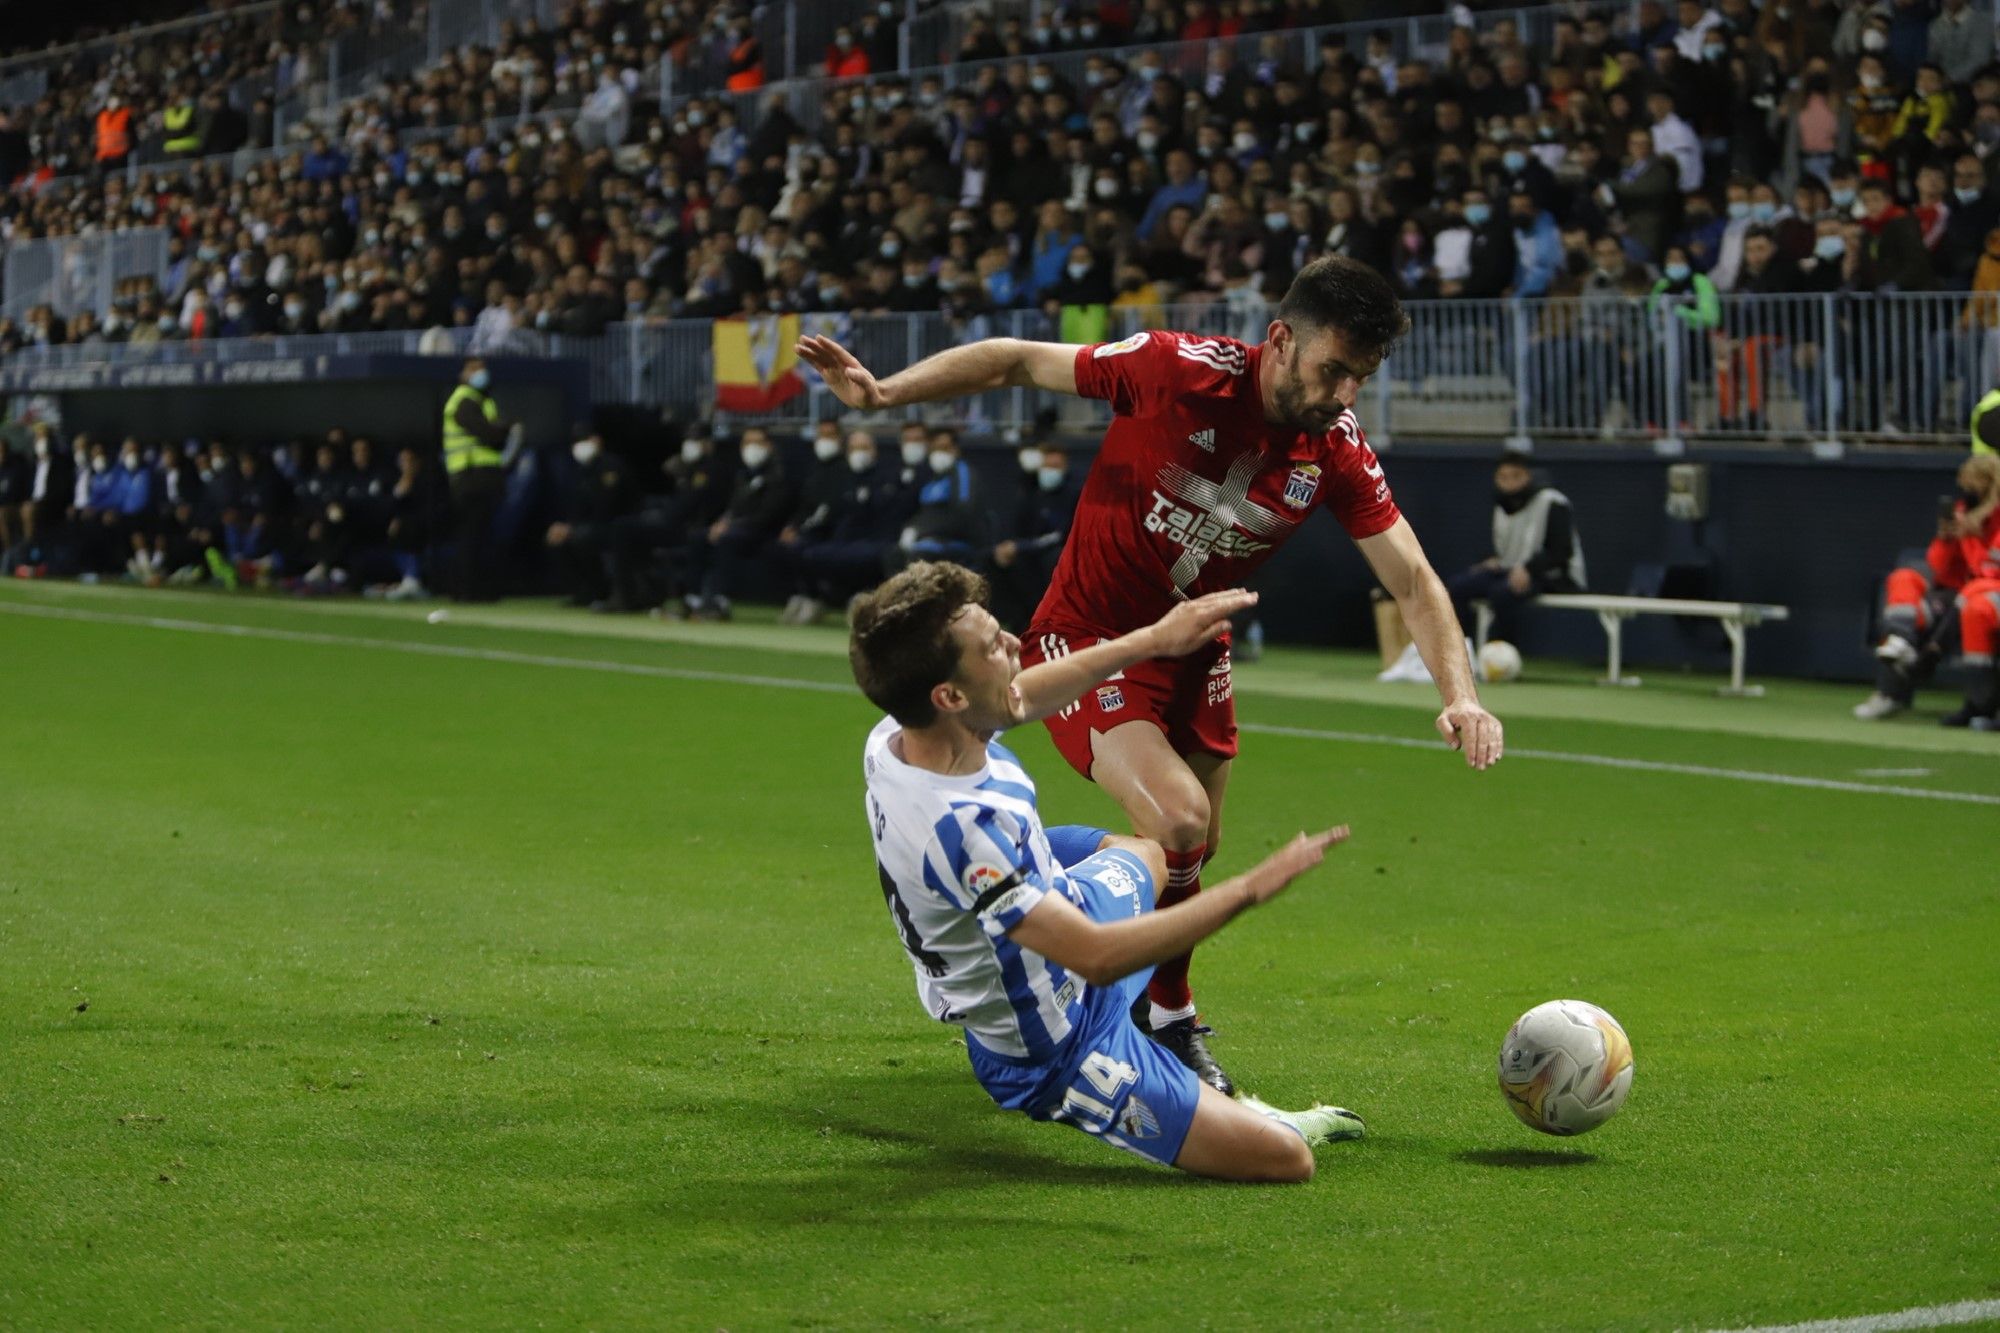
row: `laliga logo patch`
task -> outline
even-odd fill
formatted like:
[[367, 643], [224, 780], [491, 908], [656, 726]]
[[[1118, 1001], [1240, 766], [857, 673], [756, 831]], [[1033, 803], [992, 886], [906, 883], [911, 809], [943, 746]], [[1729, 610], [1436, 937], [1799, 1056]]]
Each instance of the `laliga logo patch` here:
[[1114, 684], [1107, 684], [1099, 687], [1096, 692], [1096, 700], [1100, 711], [1108, 713], [1122, 709], [1125, 703], [1121, 688]]
[[1091, 352], [1094, 360], [1133, 352], [1146, 345], [1149, 336], [1144, 332], [1140, 332], [1117, 342], [1100, 345]]
[[965, 887], [975, 898], [999, 886], [1007, 877], [1007, 872], [1000, 866], [990, 863], [975, 862], [967, 867], [964, 873]]
[[1293, 469], [1286, 482], [1282, 498], [1286, 505], [1299, 509], [1306, 509], [1312, 502], [1319, 486], [1321, 470], [1317, 465], [1305, 464]]

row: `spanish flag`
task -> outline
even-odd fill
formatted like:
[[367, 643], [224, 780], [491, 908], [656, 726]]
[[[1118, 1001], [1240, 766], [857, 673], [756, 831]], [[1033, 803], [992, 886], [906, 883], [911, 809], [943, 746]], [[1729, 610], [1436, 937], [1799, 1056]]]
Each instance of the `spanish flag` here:
[[800, 373], [794, 348], [800, 335], [800, 320], [796, 314], [725, 318], [714, 322], [712, 335], [717, 409], [747, 414], [767, 413], [805, 390]]

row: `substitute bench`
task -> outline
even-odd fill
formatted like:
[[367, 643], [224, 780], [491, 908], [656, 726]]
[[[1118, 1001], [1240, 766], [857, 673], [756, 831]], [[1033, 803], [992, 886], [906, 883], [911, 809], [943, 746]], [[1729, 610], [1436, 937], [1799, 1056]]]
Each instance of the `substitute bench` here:
[[[1625, 620], [1647, 614], [1701, 617], [1719, 620], [1731, 646], [1731, 684], [1717, 691], [1724, 696], [1751, 697], [1762, 695], [1763, 687], [1744, 683], [1746, 629], [1768, 621], [1788, 620], [1788, 607], [1768, 604], [1578, 593], [1574, 594], [1550, 594], [1526, 600], [1530, 606], [1595, 612], [1609, 640], [1607, 673], [1600, 684], [1638, 687], [1642, 680], [1622, 672], [1622, 630]], [[1495, 615], [1488, 602], [1475, 599], [1476, 645], [1483, 649]]]

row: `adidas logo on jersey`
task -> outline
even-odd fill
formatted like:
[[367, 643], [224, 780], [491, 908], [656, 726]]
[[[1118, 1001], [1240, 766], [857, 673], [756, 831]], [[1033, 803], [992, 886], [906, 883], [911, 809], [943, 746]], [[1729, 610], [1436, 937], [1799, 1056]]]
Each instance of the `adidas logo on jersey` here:
[[1188, 437], [1189, 443], [1206, 452], [1213, 453], [1215, 449], [1215, 429], [1208, 428], [1191, 433]]

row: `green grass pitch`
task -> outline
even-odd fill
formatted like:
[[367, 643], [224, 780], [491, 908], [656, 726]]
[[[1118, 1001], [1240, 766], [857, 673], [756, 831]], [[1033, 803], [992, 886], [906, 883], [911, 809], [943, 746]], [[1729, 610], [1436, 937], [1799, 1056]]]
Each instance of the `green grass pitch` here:
[[[1521, 754], [1482, 776], [1435, 749], [1247, 732], [1218, 869], [1229, 874], [1298, 828], [1348, 820], [1356, 836], [1324, 869], [1201, 950], [1194, 980], [1232, 1072], [1272, 1101], [1337, 1100], [1368, 1116], [1370, 1140], [1320, 1151], [1320, 1176], [1304, 1188], [1241, 1188], [1189, 1180], [987, 1103], [951, 1030], [924, 1018], [876, 885], [860, 808], [859, 745], [874, 716], [846, 684], [837, 631], [666, 630], [521, 608], [426, 625], [419, 611], [83, 589], [5, 588], [0, 609], [0, 1327], [1148, 1327], [1709, 1328], [1846, 1316], [2000, 1295], [2000, 737], [1941, 739], [1929, 722], [1846, 727], [1852, 692], [1784, 684], [1763, 701], [1709, 701], [1694, 681], [1597, 692], [1564, 671], [1489, 692]], [[1632, 1034], [1637, 1078], [1624, 1114], [1588, 1138], [1544, 1139], [1514, 1122], [1493, 1085], [1499, 1037], [1529, 1005], [1570, 995], [1606, 1006]], [[1246, 724], [1422, 739], [1425, 693], [1369, 686], [1363, 661], [1292, 651], [1237, 672]], [[1034, 729], [1013, 734], [1052, 822], [1116, 818]], [[1559, 756], [1608, 756], [1857, 783], [1861, 792], [1599, 765]], [[1872, 791], [1889, 786], [1985, 796], [1987, 804]]]

